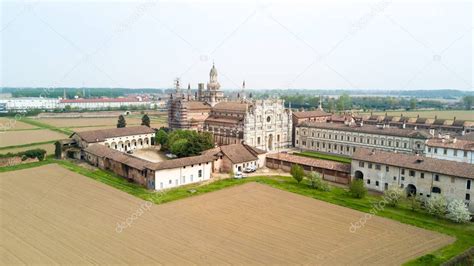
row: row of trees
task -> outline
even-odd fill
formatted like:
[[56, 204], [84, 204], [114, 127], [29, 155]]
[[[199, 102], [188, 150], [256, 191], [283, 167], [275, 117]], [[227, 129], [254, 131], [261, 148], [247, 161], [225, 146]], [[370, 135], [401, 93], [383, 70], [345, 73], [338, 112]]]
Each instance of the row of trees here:
[[170, 152], [178, 157], [185, 157], [197, 155], [206, 150], [210, 149], [214, 147], [214, 143], [212, 134], [208, 132], [198, 132], [190, 130], [175, 130], [169, 133], [163, 128], [157, 131], [156, 138], [156, 143], [159, 143], [161, 146], [161, 150]]
[[[327, 111], [332, 112], [349, 110], [353, 109], [370, 110], [399, 110], [397, 109], [413, 110], [417, 108], [431, 108], [440, 109], [445, 107], [445, 104], [437, 100], [418, 100], [415, 98], [403, 98], [387, 96], [388, 97], [374, 96], [351, 97], [346, 92], [337, 98], [324, 97], [321, 99], [323, 108]], [[303, 95], [293, 95], [289, 96], [282, 96], [288, 105], [291, 101], [292, 108], [305, 108], [310, 109], [318, 107], [319, 103], [319, 97]], [[471, 96], [465, 96], [468, 102]]]
[[322, 191], [329, 191], [330, 189], [329, 185], [322, 179], [319, 173], [315, 172], [311, 172], [308, 174], [306, 174], [301, 166], [296, 164], [293, 164], [291, 168], [290, 173], [295, 180], [299, 183], [306, 177], [309, 181], [309, 186], [314, 189], [316, 189]]

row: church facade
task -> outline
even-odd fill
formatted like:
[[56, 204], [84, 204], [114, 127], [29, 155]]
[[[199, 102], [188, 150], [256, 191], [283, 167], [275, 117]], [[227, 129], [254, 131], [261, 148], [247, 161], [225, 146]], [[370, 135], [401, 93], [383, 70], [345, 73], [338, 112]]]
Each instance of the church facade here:
[[220, 85], [217, 79], [217, 70], [213, 64], [210, 74], [210, 78], [205, 91], [204, 84], [199, 83], [197, 92], [193, 97], [189, 85], [187, 92], [182, 92], [177, 81], [176, 92], [171, 95], [168, 104], [168, 124], [171, 129], [188, 129], [213, 133], [215, 142], [219, 145], [242, 143], [267, 151], [277, 151], [291, 146], [292, 118], [291, 110], [284, 107], [284, 101], [279, 99], [255, 100], [251, 98], [247, 99], [245, 93], [245, 81], [237, 99], [228, 99], [220, 89]]

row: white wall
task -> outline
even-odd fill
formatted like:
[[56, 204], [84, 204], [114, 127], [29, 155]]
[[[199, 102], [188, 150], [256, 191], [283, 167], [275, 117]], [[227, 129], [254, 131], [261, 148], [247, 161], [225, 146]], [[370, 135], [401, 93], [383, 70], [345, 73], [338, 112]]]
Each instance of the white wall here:
[[[212, 171], [212, 162], [206, 162], [208, 163], [197, 164], [192, 166], [190, 165], [188, 166], [170, 169], [158, 170], [155, 173], [155, 190], [159, 190], [172, 188], [188, 184], [204, 181], [210, 179]], [[199, 170], [203, 171], [202, 172], [202, 176], [199, 178]]]
[[[425, 153], [427, 157], [428, 157], [445, 160], [455, 161], [469, 163], [474, 164], [474, 152], [472, 151], [466, 151], [466, 156], [464, 156], [465, 151], [463, 150], [456, 150], [451, 148], [433, 147], [427, 147], [429, 146], [425, 147]], [[446, 149], [446, 153], [445, 155], [445, 151]]]
[[[151, 139], [155, 137], [155, 133], [151, 133], [149, 134], [145, 134], [128, 136], [112, 138], [108, 138], [104, 143], [100, 143], [109, 146], [110, 148], [118, 150], [123, 152], [125, 149], [126, 143], [130, 143], [130, 147], [127, 146], [127, 151], [132, 150], [146, 148], [151, 147]], [[140, 140], [141, 139], [142, 140], [142, 144], [140, 145], [139, 139]], [[115, 148], [115, 144], [117, 144], [117, 148]], [[146, 138], [148, 140], [148, 144], [146, 140]], [[122, 148], [122, 144], [123, 142], [123, 146]], [[133, 144], [136, 143], [136, 145]]]

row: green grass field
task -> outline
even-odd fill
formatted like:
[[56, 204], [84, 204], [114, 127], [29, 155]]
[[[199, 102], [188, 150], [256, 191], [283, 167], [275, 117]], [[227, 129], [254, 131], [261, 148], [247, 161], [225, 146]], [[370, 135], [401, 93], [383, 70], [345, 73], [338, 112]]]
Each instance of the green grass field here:
[[[272, 177], [266, 176], [250, 177], [243, 179], [225, 179], [216, 181], [207, 185], [193, 184], [161, 192], [151, 191], [109, 172], [101, 170], [92, 170], [81, 167], [71, 162], [55, 160], [51, 156], [40, 162], [0, 168], [0, 172], [10, 171], [35, 167], [51, 163], [56, 163], [70, 170], [116, 188], [145, 200], [151, 201], [158, 204], [194, 196], [249, 182], [256, 182], [294, 193], [368, 213], [374, 210], [374, 206], [382, 200], [382, 196], [370, 195], [363, 199], [352, 198], [344, 188], [332, 187], [330, 192], [324, 192], [310, 188], [307, 181], [298, 183], [290, 177], [278, 176]], [[407, 263], [407, 265], [438, 265], [463, 252], [474, 244], [474, 223], [466, 224], [456, 224], [445, 219], [434, 217], [421, 210], [411, 211], [408, 202], [403, 202], [397, 207], [386, 207], [377, 212], [376, 215], [392, 219], [404, 223], [450, 235], [457, 238], [455, 242], [436, 251], [416, 259]], [[190, 190], [196, 190], [192, 194]]]
[[[435, 118], [436, 115], [440, 119], [444, 119], [453, 120], [454, 116], [458, 120], [463, 120], [474, 121], [474, 111], [462, 110], [417, 110], [413, 111], [392, 111], [382, 112], [384, 111], [376, 112], [372, 113], [378, 115], [383, 115], [386, 113], [392, 116], [399, 116], [402, 114], [406, 117], [417, 117], [418, 114], [420, 117], [429, 118]], [[366, 113], [360, 113], [363, 114], [370, 114], [370, 112]]]
[[336, 155], [321, 153], [317, 152], [305, 151], [304, 152], [294, 153], [294, 155], [302, 156], [305, 157], [309, 157], [319, 159], [334, 161], [344, 163], [351, 163], [351, 158]]

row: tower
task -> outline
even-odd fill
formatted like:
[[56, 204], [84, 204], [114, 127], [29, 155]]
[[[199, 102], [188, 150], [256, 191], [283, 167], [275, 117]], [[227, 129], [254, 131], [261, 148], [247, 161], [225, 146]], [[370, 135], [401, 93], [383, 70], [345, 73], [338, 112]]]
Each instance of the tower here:
[[322, 98], [320, 94], [319, 99], [318, 111], [319, 110], [323, 111], [321, 110], [323, 110], [322, 103]]
[[241, 90], [240, 97], [243, 101], [244, 100], [246, 99], [245, 90], [245, 79], [242, 84], [242, 88]]

